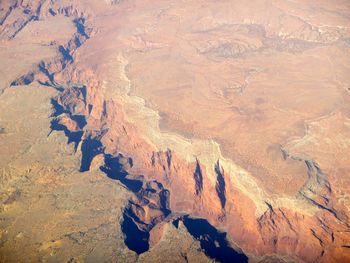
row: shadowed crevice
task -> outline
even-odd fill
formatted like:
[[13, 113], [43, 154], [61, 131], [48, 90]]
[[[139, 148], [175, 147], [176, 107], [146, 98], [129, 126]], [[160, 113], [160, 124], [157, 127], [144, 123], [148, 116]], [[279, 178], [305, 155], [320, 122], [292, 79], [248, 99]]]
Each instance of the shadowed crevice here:
[[222, 209], [224, 209], [226, 204], [226, 187], [225, 183], [224, 172], [220, 165], [219, 161], [218, 160], [215, 166], [215, 172], [217, 176], [216, 185], [217, 186], [215, 186], [218, 197], [219, 197]]
[[126, 245], [130, 250], [134, 251], [138, 254], [141, 254], [149, 250], [149, 232], [140, 230], [132, 218], [129, 214], [128, 211], [125, 211], [123, 216], [123, 220], [121, 226], [122, 232], [124, 233], [125, 237], [124, 236], [124, 241]]
[[73, 143], [74, 143], [74, 147], [76, 151], [83, 134], [83, 131], [80, 131], [72, 132], [65, 126], [61, 124], [55, 119], [51, 121], [51, 130], [62, 131], [63, 131], [65, 135], [68, 139], [68, 144]]
[[195, 187], [195, 191], [196, 195], [200, 195], [202, 193], [203, 189], [203, 177], [202, 172], [198, 159], [196, 161], [196, 168], [194, 174]]
[[82, 155], [80, 171], [83, 172], [89, 171], [93, 158], [99, 154], [103, 153], [104, 148], [101, 142], [97, 139], [91, 137], [87, 137], [89, 138], [84, 139], [81, 146], [81, 151]]
[[130, 190], [135, 193], [139, 192], [141, 190], [142, 186], [142, 182], [138, 180], [133, 180], [126, 178], [128, 174], [127, 173], [123, 168], [119, 161], [119, 158], [108, 154], [105, 154], [105, 162], [104, 166], [101, 166], [100, 169], [110, 178], [114, 180], [118, 180]]
[[204, 251], [206, 255], [215, 260], [224, 263], [233, 263], [231, 262], [240, 263], [244, 263], [248, 262], [248, 258], [244, 253], [239, 253], [232, 248], [227, 240], [226, 236], [227, 234], [219, 231], [214, 227], [205, 219], [198, 219], [192, 218], [185, 216], [182, 220], [189, 233], [200, 242], [201, 247]]
[[83, 18], [77, 18], [79, 19], [75, 19], [74, 22], [75, 25], [78, 33], [86, 39], [89, 39], [89, 35], [86, 32], [84, 22], [85, 24], [85, 19]]

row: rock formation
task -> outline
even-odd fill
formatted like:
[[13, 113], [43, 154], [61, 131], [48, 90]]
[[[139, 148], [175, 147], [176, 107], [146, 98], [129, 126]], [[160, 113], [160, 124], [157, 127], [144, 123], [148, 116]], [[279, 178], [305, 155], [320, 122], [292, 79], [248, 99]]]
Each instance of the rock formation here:
[[[350, 68], [350, 6], [346, 1], [296, 2], [274, 1], [136, 1], [11, 0], [0, 2], [1, 87], [0, 142], [2, 146], [1, 178], [2, 216], [0, 260], [4, 262], [23, 260], [19, 254], [23, 245], [33, 254], [50, 249], [50, 255], [40, 252], [41, 259], [31, 255], [30, 260], [91, 260], [157, 262], [203, 262], [212, 260], [226, 262], [350, 262], [350, 221], [349, 217], [350, 147], [350, 80], [347, 73]], [[33, 206], [33, 213], [41, 213], [38, 206], [21, 200], [22, 196], [41, 195], [43, 190], [47, 195], [40, 204], [49, 207], [50, 214], [58, 213], [60, 220], [51, 225], [46, 220], [45, 231], [61, 234], [49, 243], [29, 226], [18, 234], [8, 221], [17, 220], [27, 211], [29, 223], [37, 215], [28, 213], [26, 206]], [[31, 231], [38, 241], [23, 241], [22, 235]], [[87, 230], [71, 231], [74, 224], [87, 224]], [[71, 250], [75, 257], [62, 253], [74, 240]], [[99, 224], [84, 221], [85, 213]], [[96, 250], [96, 244], [105, 242], [109, 245]], [[85, 206], [74, 211], [79, 199]], [[23, 175], [34, 181], [31, 185], [26, 184]], [[50, 143], [43, 141], [43, 130], [47, 130], [47, 139]], [[15, 122], [26, 123], [20, 131]], [[46, 165], [53, 166], [52, 170], [43, 170]], [[115, 245], [109, 235], [115, 235]], [[69, 145], [61, 143], [64, 137]]]

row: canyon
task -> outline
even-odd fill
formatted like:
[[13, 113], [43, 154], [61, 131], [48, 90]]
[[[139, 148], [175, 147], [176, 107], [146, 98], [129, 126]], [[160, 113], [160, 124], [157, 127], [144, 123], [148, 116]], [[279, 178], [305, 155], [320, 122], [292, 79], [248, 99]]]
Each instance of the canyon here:
[[91, 0], [82, 1], [68, 0], [9, 0], [0, 2], [0, 249], [0, 262], [94, 262], [98, 261], [135, 262], [350, 262], [350, 76], [350, 3], [345, 0], [300, 1], [264, 0], [185, 1]]

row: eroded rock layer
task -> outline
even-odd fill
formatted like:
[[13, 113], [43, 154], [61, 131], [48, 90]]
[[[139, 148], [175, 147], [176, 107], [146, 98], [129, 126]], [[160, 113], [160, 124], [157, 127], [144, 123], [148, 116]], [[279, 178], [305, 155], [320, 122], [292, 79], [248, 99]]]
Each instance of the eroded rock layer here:
[[[126, 188], [129, 195], [119, 207], [122, 211], [114, 218], [120, 225], [125, 245], [140, 257], [125, 256], [126, 261], [206, 261], [212, 259], [223, 262], [231, 262], [233, 258], [239, 262], [350, 262], [350, 231], [349, 206], [350, 158], [348, 152], [350, 145], [350, 77], [350, 4], [346, 1], [248, 1], [101, 1], [14, 1], [0, 2], [0, 53], [8, 63], [20, 59], [15, 69], [9, 69], [1, 62], [1, 98], [8, 102], [12, 90], [43, 88], [50, 90], [52, 109], [49, 137], [60, 131], [64, 133], [79, 164], [75, 166], [77, 172], [104, 175]], [[8, 176], [7, 167], [3, 161], [2, 191], [4, 209], [19, 198], [18, 190], [5, 195], [8, 185], [14, 184], [16, 176]], [[6, 128], [0, 126], [0, 139], [5, 142]], [[0, 253], [11, 253], [9, 244]], [[6, 261], [12, 258], [5, 255], [0, 258]]]

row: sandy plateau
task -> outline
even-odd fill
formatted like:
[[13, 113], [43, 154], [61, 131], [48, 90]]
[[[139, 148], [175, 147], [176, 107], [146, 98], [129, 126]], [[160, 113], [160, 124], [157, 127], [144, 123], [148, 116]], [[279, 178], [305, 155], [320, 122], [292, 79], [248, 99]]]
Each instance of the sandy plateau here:
[[350, 262], [350, 2], [346, 0], [298, 1], [270, 0], [190, 1], [88, 0], [84, 1], [66, 0], [4, 0], [0, 4], [0, 262], [328, 262]]

